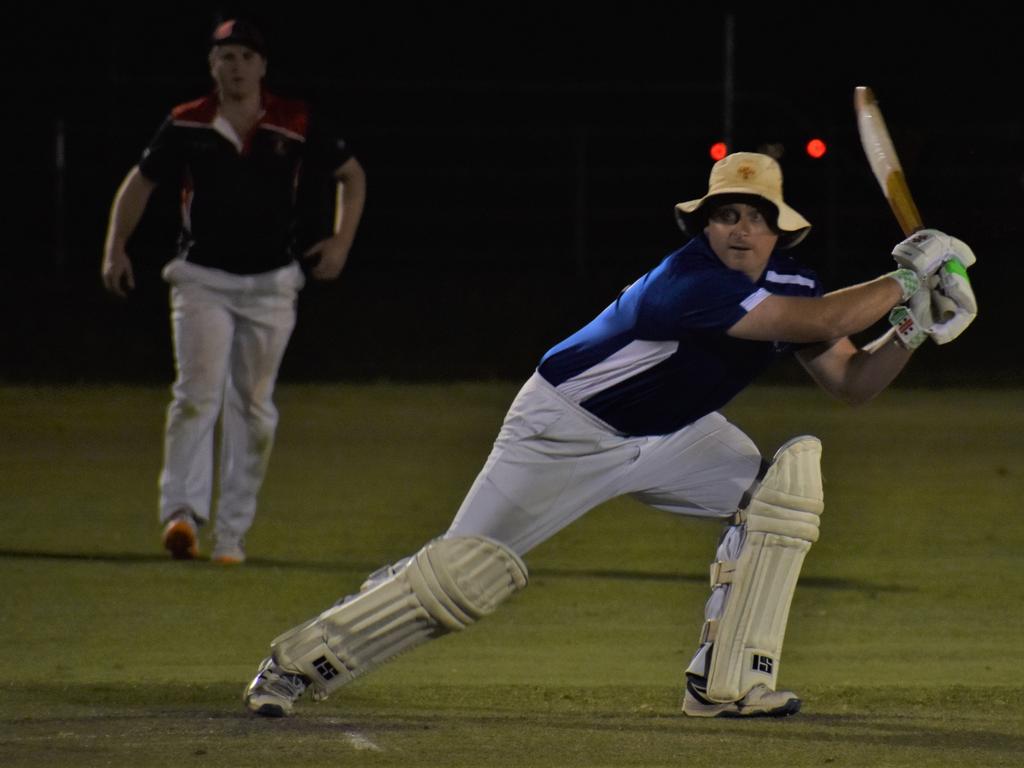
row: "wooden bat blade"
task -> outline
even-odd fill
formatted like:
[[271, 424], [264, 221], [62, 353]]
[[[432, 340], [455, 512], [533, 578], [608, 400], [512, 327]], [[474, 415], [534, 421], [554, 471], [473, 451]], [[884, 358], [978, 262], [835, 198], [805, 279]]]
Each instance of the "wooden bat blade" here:
[[854, 102], [860, 139], [870, 166], [903, 232], [908, 235], [924, 226], [921, 217], [911, 195], [896, 151], [892, 142], [879, 105], [871, 89], [862, 86], [855, 89]]

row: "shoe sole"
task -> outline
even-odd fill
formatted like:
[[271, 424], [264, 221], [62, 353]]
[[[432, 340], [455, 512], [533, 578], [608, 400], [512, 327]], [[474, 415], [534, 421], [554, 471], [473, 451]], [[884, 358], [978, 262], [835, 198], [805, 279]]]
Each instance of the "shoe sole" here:
[[801, 701], [798, 699], [791, 699], [781, 706], [773, 709], [759, 712], [729, 711], [724, 711], [715, 716], [717, 717], [736, 718], [769, 717], [776, 718], [786, 717], [793, 715], [799, 712], [801, 707]]
[[281, 718], [285, 717], [287, 713], [282, 706], [275, 704], [265, 703], [258, 708], [252, 711], [254, 715], [271, 718]]
[[750, 708], [746, 710], [736, 704], [703, 704], [691, 698], [688, 692], [682, 708], [684, 714], [691, 717], [715, 718], [719, 717], [738, 719], [744, 718], [765, 717], [779, 718], [793, 715], [799, 712], [802, 704], [801, 700], [797, 698], [790, 699], [776, 708], [757, 711]]
[[177, 521], [168, 526], [163, 535], [163, 547], [169, 551], [174, 560], [191, 560], [197, 558], [198, 550], [195, 533], [187, 522]]

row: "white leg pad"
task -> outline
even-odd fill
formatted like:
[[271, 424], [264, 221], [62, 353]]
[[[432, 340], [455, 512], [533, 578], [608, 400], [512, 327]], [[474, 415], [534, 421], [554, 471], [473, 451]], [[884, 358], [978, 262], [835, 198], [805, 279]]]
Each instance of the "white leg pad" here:
[[311, 621], [293, 628], [272, 641], [272, 653], [277, 664], [287, 671], [307, 676], [316, 697], [320, 699], [376, 666], [432, 638], [463, 629], [489, 613], [513, 593], [527, 586], [527, 568], [517, 554], [498, 542], [482, 537], [460, 537], [434, 540], [402, 564], [394, 574], [343, 603], [330, 608]]
[[789, 441], [780, 448], [746, 509], [739, 515], [745, 526], [745, 537], [736, 563], [717, 563], [712, 566], [713, 585], [729, 584], [721, 617], [706, 627], [706, 639], [712, 643], [710, 661], [707, 668], [707, 698], [716, 702], [731, 702], [740, 699], [760, 682], [775, 690], [783, 640], [793, 595], [805, 555], [818, 536], [823, 497], [820, 469], [821, 445], [817, 437], [803, 436]]

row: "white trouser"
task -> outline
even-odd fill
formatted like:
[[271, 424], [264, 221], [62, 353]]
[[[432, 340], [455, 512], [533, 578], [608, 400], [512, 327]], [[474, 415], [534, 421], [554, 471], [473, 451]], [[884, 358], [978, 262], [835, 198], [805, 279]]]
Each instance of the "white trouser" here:
[[277, 374], [294, 325], [297, 294], [305, 280], [297, 264], [259, 275], [236, 275], [174, 259], [162, 272], [171, 289], [172, 324], [177, 375], [172, 389], [173, 399], [167, 410], [164, 463], [160, 478], [160, 518], [162, 523], [177, 510], [188, 507], [201, 522], [209, 520], [212, 494], [214, 435], [217, 419], [222, 413], [219, 488], [215, 533], [218, 543], [239, 544], [254, 519], [257, 497], [269, 458], [278, 417], [272, 398]]
[[504, 544], [521, 556], [602, 502], [624, 494], [655, 507], [675, 513], [723, 519], [732, 515], [758, 475], [762, 459], [754, 443], [716, 411], [674, 433], [660, 436], [624, 437], [579, 406], [566, 399], [536, 372], [524, 385], [512, 405], [488, 459], [458, 511], [446, 536], [487, 536]]

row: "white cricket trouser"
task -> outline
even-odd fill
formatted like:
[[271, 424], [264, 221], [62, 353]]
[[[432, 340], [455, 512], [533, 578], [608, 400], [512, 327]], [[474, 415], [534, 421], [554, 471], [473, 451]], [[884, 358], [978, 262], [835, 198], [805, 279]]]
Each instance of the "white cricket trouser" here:
[[160, 478], [160, 522], [181, 508], [188, 508], [202, 521], [209, 521], [211, 508], [215, 426], [221, 417], [219, 481], [215, 536], [219, 543], [239, 544], [253, 522], [256, 501], [270, 455], [278, 417], [272, 398], [278, 371], [296, 319], [296, 299], [305, 279], [297, 264], [257, 275], [236, 275], [174, 259], [163, 270], [164, 279], [171, 285], [172, 326], [177, 374], [166, 419], [164, 463]]
[[536, 372], [521, 389], [508, 413], [490, 455], [453, 520], [446, 536], [484, 535], [496, 539], [522, 555], [606, 500], [625, 494], [665, 511], [694, 516], [724, 518], [732, 515], [758, 476], [762, 457], [754, 444], [743, 432], [715, 411], [673, 434], [627, 438], [563, 396]]

